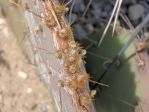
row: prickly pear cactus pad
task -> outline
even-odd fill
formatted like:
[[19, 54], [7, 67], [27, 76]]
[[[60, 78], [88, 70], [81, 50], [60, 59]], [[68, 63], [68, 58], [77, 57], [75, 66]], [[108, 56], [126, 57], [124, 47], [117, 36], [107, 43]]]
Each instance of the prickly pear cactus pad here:
[[[126, 50], [124, 54], [116, 64], [105, 76], [101, 82], [105, 84], [109, 85], [109, 87], [104, 87], [100, 86], [100, 89], [97, 90], [99, 91], [94, 100], [97, 112], [131, 112], [135, 110], [135, 106], [142, 102], [143, 94], [142, 87], [140, 83], [140, 72], [138, 72], [138, 69], [142, 69], [137, 67], [138, 61], [137, 63], [138, 57], [133, 53], [136, 53], [136, 49], [134, 45], [134, 43], [132, 43], [132, 45]], [[111, 30], [112, 32], [111, 28], [106, 35], [105, 39], [102, 43], [100, 47], [98, 48], [92, 42], [87, 39], [85, 39], [81, 41], [85, 49], [86, 47], [87, 49], [86, 68], [88, 73], [90, 73], [93, 80], [97, 80], [101, 75], [113, 58], [128, 39], [128, 37], [129, 33], [125, 31], [120, 33], [121, 34], [115, 34], [112, 38], [111, 35]], [[101, 34], [103, 34], [99, 31], [95, 31], [88, 37], [91, 39], [96, 42]], [[89, 46], [92, 44], [93, 44], [90, 48]], [[91, 86], [92, 88], [92, 83]]]

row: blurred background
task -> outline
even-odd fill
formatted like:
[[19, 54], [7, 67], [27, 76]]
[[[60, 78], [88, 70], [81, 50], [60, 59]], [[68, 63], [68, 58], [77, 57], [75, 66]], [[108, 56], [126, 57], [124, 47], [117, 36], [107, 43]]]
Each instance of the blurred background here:
[[[29, 61], [24, 54], [20, 45], [15, 37], [13, 32], [8, 24], [7, 18], [1, 6], [3, 4], [0, 4], [0, 112], [52, 112], [52, 108], [50, 106], [51, 102], [49, 97], [49, 93], [47, 89], [41, 80], [40, 80], [38, 75], [39, 75], [38, 71], [35, 66], [29, 63]], [[1, 0], [0, 3], [2, 2]]]

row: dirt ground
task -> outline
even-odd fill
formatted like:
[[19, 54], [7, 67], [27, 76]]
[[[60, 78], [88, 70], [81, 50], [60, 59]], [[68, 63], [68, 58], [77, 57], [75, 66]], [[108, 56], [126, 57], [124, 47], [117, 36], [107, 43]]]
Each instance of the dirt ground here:
[[1, 16], [0, 19], [0, 112], [52, 112], [52, 109], [50, 108], [51, 100], [50, 102], [49, 94], [43, 83], [39, 80], [38, 73], [35, 72], [35, 67], [32, 65], [28, 64], [28, 61], [23, 54], [13, 34], [8, 27], [8, 26], [5, 20]]

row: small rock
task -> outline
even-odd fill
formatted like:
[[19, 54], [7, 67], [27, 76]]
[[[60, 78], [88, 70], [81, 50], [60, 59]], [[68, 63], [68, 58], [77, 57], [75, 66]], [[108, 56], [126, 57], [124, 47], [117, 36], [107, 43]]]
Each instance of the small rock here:
[[27, 91], [28, 95], [29, 94], [32, 92], [32, 88], [28, 88]]
[[48, 110], [46, 106], [42, 106], [41, 108], [40, 106], [40, 112], [48, 112]]
[[32, 104], [30, 111], [31, 110], [35, 110], [36, 109], [38, 105], [36, 104]]
[[123, 0], [122, 4], [123, 3], [125, 5], [129, 4], [133, 4], [137, 2], [137, 0]]
[[73, 28], [74, 28], [74, 34], [78, 35], [76, 36], [75, 37], [75, 38], [80, 40], [84, 38], [87, 34], [83, 28], [78, 24], [75, 24]]
[[91, 24], [86, 24], [85, 26], [85, 30], [89, 33], [91, 33], [94, 29], [93, 25]]
[[142, 17], [144, 14], [145, 10], [143, 6], [139, 4], [135, 4], [135, 5], [129, 7], [128, 12], [128, 16], [129, 14], [130, 19], [135, 21]]
[[18, 76], [22, 78], [23, 79], [27, 79], [28, 77], [26, 73], [22, 71], [19, 71], [18, 74]]
[[[76, 14], [74, 13], [72, 13], [71, 16], [71, 22], [73, 22], [78, 18]], [[67, 15], [68, 20], [69, 19], [69, 15]]]
[[2, 31], [6, 26], [4, 19], [0, 19], [0, 31]]
[[148, 5], [146, 1], [140, 1], [139, 4], [141, 4], [145, 9], [145, 10], [146, 15], [149, 11], [149, 3]]
[[92, 6], [93, 4], [93, 10], [91, 10], [91, 12], [95, 18], [99, 18], [100, 17], [102, 13], [101, 8], [99, 8], [98, 4], [93, 3]]
[[85, 8], [86, 8], [83, 0], [75, 0], [75, 4], [73, 10], [73, 12], [79, 13], [80, 12], [84, 12]]

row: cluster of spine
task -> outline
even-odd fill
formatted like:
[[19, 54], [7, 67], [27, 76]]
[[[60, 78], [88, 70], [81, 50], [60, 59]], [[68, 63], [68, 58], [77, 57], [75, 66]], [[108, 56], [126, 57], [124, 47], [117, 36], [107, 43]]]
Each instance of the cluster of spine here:
[[[87, 106], [91, 104], [92, 100], [92, 94], [88, 89], [86, 92], [82, 92], [87, 89], [87, 83], [89, 79], [89, 75], [84, 71], [82, 71], [81, 66], [82, 60], [84, 59], [86, 52], [86, 50], [82, 49], [82, 48], [79, 43], [76, 43], [73, 39], [73, 33], [70, 25], [69, 24], [64, 22], [64, 18], [63, 20], [62, 17], [68, 10], [68, 8], [64, 5], [58, 5], [54, 4], [51, 0], [41, 0], [44, 6], [45, 12], [44, 16], [41, 16], [31, 11], [26, 3], [22, 4], [23, 8], [24, 9], [32, 13], [36, 16], [40, 17], [44, 21], [48, 28], [49, 28], [55, 32], [56, 36], [57, 37], [53, 37], [57, 40], [59, 46], [56, 51], [55, 56], [60, 59], [63, 63], [65, 79], [62, 79], [58, 80], [58, 86], [65, 87], [69, 88], [72, 92], [72, 97], [73, 101], [77, 108], [79, 112], [88, 112]], [[18, 0], [11, 0], [11, 3], [16, 4], [17, 4]], [[36, 27], [36, 32], [41, 31], [41, 29], [40, 27]]]
[[[64, 25], [62, 24], [62, 29], [56, 31], [56, 37], [59, 43], [59, 48], [57, 51], [56, 55], [59, 59], [63, 61], [64, 72], [65, 76], [64, 80], [59, 80], [58, 83], [61, 87], [68, 87], [72, 92], [73, 101], [79, 111], [85, 112], [86, 111], [88, 112], [89, 110], [85, 107], [91, 104], [92, 100], [92, 96], [90, 92], [89, 91], [85, 92], [83, 92], [86, 88], [87, 90], [87, 83], [89, 79], [89, 75], [84, 71], [82, 71], [81, 66], [82, 61], [84, 58], [86, 54], [86, 50], [82, 49], [82, 48], [79, 43], [76, 43], [73, 39], [73, 33], [71, 28], [69, 24]], [[62, 11], [63, 13], [59, 13], [55, 12], [56, 15], [59, 20], [61, 18], [59, 17], [65, 13]], [[60, 21], [60, 23], [62, 23], [61, 20]], [[68, 9], [64, 10], [66, 11]], [[67, 8], [65, 7], [64, 7], [63, 8]], [[58, 7], [57, 5], [56, 7]]]

